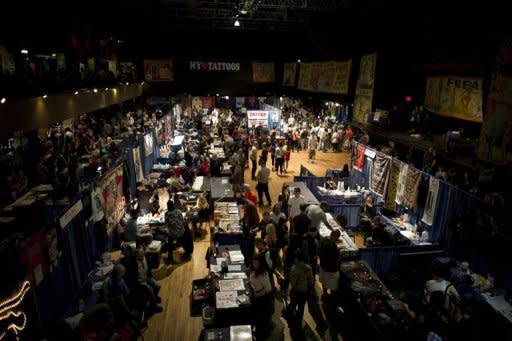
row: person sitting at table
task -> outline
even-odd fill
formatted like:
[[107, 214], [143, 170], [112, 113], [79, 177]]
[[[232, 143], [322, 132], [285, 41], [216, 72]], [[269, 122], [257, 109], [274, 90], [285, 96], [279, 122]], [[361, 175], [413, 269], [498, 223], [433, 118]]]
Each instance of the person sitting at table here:
[[382, 221], [380, 217], [375, 217], [372, 222], [371, 226], [372, 226], [371, 238], [368, 239], [368, 244], [372, 246], [387, 246], [394, 245], [394, 239], [391, 233], [387, 231], [386, 226]]
[[254, 256], [251, 260], [249, 280], [249, 285], [252, 292], [252, 305], [254, 320], [254, 324], [256, 328], [256, 340], [265, 340], [271, 328], [272, 315], [274, 308], [271, 283], [269, 274], [265, 264], [261, 262], [259, 256]]
[[323, 222], [328, 229], [332, 231], [333, 229], [329, 223], [328, 224], [327, 217], [325, 212], [329, 206], [327, 202], [323, 201], [319, 205], [313, 204], [308, 206], [306, 210], [306, 214], [311, 221], [311, 226], [316, 228], [319, 230], [320, 228], [320, 224]]
[[374, 205], [374, 201], [373, 197], [369, 195], [366, 200], [366, 202], [363, 208], [363, 210], [362, 214], [369, 219], [373, 219], [377, 214], [377, 213], [376, 209]]
[[149, 204], [151, 205], [153, 214], [160, 214], [164, 212], [167, 208], [167, 204], [170, 198], [170, 194], [168, 190], [168, 186], [165, 180], [159, 179], [157, 182], [156, 189], [153, 194], [149, 200]]
[[425, 299], [426, 303], [431, 303], [431, 297], [434, 292], [442, 292], [443, 296], [443, 306], [446, 310], [450, 309], [450, 304], [452, 300], [454, 302], [459, 300], [460, 296], [454, 285], [452, 285], [450, 281], [447, 280], [442, 277], [442, 271], [434, 269], [432, 273], [432, 279], [427, 281], [426, 280], [424, 291]]
[[344, 164], [343, 168], [339, 175], [342, 178], [346, 178], [350, 176], [350, 173], [348, 164]]
[[204, 193], [199, 194], [197, 199], [196, 204], [192, 209], [193, 214], [191, 215], [189, 219], [192, 223], [194, 233], [199, 234], [200, 232], [197, 225], [198, 221], [202, 226], [202, 223], [208, 221], [210, 217], [210, 212], [209, 205], [208, 201], [206, 197], [206, 193], [202, 192]]

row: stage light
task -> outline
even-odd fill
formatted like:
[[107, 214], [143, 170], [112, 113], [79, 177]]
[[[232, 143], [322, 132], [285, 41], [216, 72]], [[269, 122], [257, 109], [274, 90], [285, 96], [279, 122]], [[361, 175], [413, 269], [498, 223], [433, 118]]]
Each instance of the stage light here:
[[0, 101], [1, 105], [2, 104], [6, 103], [6, 99], [4, 96]]
[[98, 91], [98, 89], [94, 88], [93, 91], [95, 93], [99, 92]]
[[27, 55], [29, 52], [27, 49], [22, 49], [21, 52], [21, 54], [23, 54]]
[[239, 27], [240, 26], [240, 22], [237, 20], [235, 20], [234, 25], [235, 27]]
[[74, 94], [77, 95], [79, 94], [79, 91], [75, 91]]
[[45, 99], [47, 98], [47, 94], [43, 94], [42, 98]]

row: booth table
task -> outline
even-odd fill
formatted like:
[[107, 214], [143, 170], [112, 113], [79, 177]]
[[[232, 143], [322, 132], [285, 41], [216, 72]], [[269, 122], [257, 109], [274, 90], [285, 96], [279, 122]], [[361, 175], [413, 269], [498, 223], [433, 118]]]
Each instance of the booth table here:
[[194, 182], [192, 186], [192, 190], [195, 192], [207, 192], [211, 191], [211, 182], [209, 177], [201, 176], [197, 176], [194, 181]]
[[[376, 274], [365, 261], [346, 261], [341, 263], [340, 268], [340, 275], [341, 288], [345, 312], [352, 329], [357, 330], [358, 339], [367, 340], [410, 340], [413, 335], [409, 335], [412, 324], [412, 320], [402, 302], [395, 299]], [[379, 323], [380, 319], [383, 315], [387, 316], [393, 322], [387, 323]]]
[[222, 328], [216, 328], [206, 329], [205, 328], [202, 341], [252, 341], [252, 332], [251, 325], [239, 325]]
[[[347, 233], [338, 223], [333, 217], [330, 213], [326, 213], [327, 219], [329, 223], [334, 230], [339, 230], [341, 234], [340, 238], [337, 242], [337, 245], [340, 250], [340, 252], [342, 259], [355, 258], [358, 256], [358, 252], [359, 250], [355, 243], [352, 239]], [[321, 237], [329, 237], [331, 232], [322, 221], [320, 225], [319, 233]]]
[[385, 223], [392, 234], [397, 244], [403, 244], [408, 242], [412, 245], [432, 245], [428, 242], [420, 242], [419, 237], [414, 231], [411, 231], [412, 226], [405, 224], [399, 222], [398, 220], [390, 218], [382, 214], [381, 217]]
[[361, 204], [363, 195], [361, 192], [355, 191], [351, 191], [329, 190], [319, 185], [318, 188], [319, 200], [328, 202], [330, 204]]
[[304, 198], [306, 204], [315, 204], [315, 205], [319, 204], [319, 202], [304, 182], [289, 182], [285, 184], [288, 186], [289, 190], [290, 193], [294, 193], [293, 192], [296, 187], [300, 188], [301, 192], [301, 194]]
[[211, 194], [212, 200], [230, 201], [234, 198], [234, 194], [232, 190], [232, 185], [227, 177], [221, 177], [219, 178], [215, 177], [210, 178], [211, 188]]
[[214, 231], [213, 238], [214, 243], [220, 245], [230, 245], [235, 244], [240, 245], [244, 243], [244, 239], [240, 224], [240, 213], [239, 208], [236, 202], [214, 202], [214, 218], [218, 218], [220, 221], [219, 225], [222, 230], [217, 229]]

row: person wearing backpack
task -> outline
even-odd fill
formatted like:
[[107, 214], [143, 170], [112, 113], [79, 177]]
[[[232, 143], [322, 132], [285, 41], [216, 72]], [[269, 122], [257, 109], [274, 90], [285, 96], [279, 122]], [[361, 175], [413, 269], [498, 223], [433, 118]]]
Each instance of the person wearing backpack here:
[[255, 246], [258, 251], [257, 255], [260, 261], [260, 264], [266, 268], [269, 274], [272, 289], [276, 288], [275, 287], [274, 273], [277, 262], [277, 256], [275, 250], [269, 247], [266, 241], [261, 238], [255, 238]]

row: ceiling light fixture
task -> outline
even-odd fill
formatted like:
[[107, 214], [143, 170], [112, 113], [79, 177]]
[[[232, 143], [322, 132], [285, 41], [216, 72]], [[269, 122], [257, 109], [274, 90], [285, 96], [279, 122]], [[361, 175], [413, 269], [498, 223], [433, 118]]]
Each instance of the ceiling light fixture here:
[[2, 104], [6, 103], [6, 97], [3, 97], [0, 101], [1, 105]]
[[52, 53], [52, 57], [55, 58], [57, 56], [56, 53]]
[[43, 94], [42, 98], [45, 99], [47, 98], [47, 94]]
[[108, 91], [109, 90], [108, 86], [106, 89], [105, 87], [105, 91]]
[[22, 49], [21, 52], [21, 54], [23, 54], [27, 55], [29, 52], [27, 49]]
[[129, 84], [129, 82], [126, 82], [125, 85], [128, 86]]
[[75, 91], [74, 94], [77, 95], [79, 94], [79, 91]]
[[301, 63], [301, 60], [299, 59], [298, 58], [297, 63]]
[[234, 25], [236, 27], [240, 27], [240, 23], [239, 20], [235, 20]]
[[93, 91], [95, 93], [99, 92], [98, 91], [98, 89], [94, 88]]

